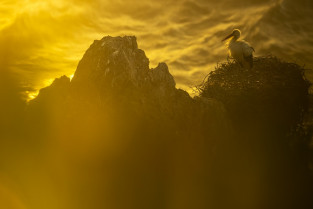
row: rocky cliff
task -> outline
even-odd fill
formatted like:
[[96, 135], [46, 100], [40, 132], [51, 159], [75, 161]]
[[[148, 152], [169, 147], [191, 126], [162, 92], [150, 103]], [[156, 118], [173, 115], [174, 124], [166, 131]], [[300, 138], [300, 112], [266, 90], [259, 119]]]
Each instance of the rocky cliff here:
[[[54, 144], [54, 153], [62, 153], [62, 163], [71, 162], [68, 166], [75, 168], [69, 170], [69, 176], [77, 176], [83, 183], [74, 178], [68, 182], [74, 188], [68, 188], [71, 195], [78, 200], [74, 208], [164, 208], [169, 207], [168, 197], [173, 200], [172, 207], [199, 208], [208, 206], [208, 200], [202, 196], [208, 189], [208, 182], [207, 178], [210, 174], [210, 169], [218, 144], [226, 141], [231, 129], [222, 104], [214, 99], [199, 98], [191, 98], [188, 93], [175, 87], [175, 82], [166, 64], [161, 62], [156, 68], [149, 69], [149, 61], [144, 52], [137, 47], [136, 37], [108, 37], [95, 41], [86, 52], [79, 64], [72, 80], [64, 76], [55, 80], [51, 86], [41, 89], [38, 97], [29, 103], [30, 125], [29, 129], [36, 133], [41, 129], [40, 139], [44, 138]], [[83, 172], [88, 166], [90, 176], [101, 175], [97, 180], [87, 178], [74, 172]], [[92, 189], [94, 196], [87, 200], [83, 199], [89, 194], [78, 191]]]
[[108, 37], [93, 42], [79, 63], [72, 81], [65, 76], [56, 79], [50, 86], [40, 90], [38, 97], [30, 102], [28, 109], [28, 131], [42, 149], [53, 155], [48, 158], [57, 176], [62, 176], [60, 186], [68, 196], [68, 208], [88, 209], [93, 208], [131, 209], [162, 208], [221, 208], [259, 209], [268, 208], [312, 208], [313, 181], [312, 174], [312, 152], [310, 145], [312, 127], [308, 118], [309, 112], [309, 91], [310, 83], [304, 78], [304, 69], [296, 64], [283, 62], [274, 57], [262, 57], [254, 59], [254, 68], [247, 71], [234, 62], [219, 64], [215, 71], [211, 72], [203, 85], [199, 87], [199, 97], [192, 98], [184, 91], [175, 87], [175, 82], [166, 64], [161, 62], [156, 68], [149, 69], [149, 61], [144, 52], [138, 48], [135, 37]]

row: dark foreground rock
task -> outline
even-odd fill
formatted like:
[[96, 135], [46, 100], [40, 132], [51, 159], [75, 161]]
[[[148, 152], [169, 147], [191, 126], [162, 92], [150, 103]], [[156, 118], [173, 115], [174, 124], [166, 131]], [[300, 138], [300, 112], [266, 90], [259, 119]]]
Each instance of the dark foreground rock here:
[[[304, 71], [299, 65], [283, 62], [273, 57], [255, 58], [253, 70], [245, 70], [235, 63], [225, 63], [218, 66], [208, 77], [204, 84], [199, 87], [200, 93], [198, 97], [192, 98], [184, 91], [175, 87], [175, 82], [166, 64], [161, 62], [156, 68], [149, 69], [149, 61], [144, 52], [137, 47], [136, 37], [107, 37], [94, 42], [86, 52], [79, 64], [72, 80], [64, 76], [55, 80], [52, 85], [41, 90], [37, 98], [31, 101], [27, 109], [26, 123], [30, 141], [37, 146], [41, 164], [48, 165], [43, 172], [49, 173], [50, 185], [55, 185], [53, 198], [49, 196], [51, 191], [40, 195], [48, 201], [59, 204], [54, 208], [94, 209], [98, 208], [123, 209], [158, 209], [163, 208], [176, 209], [199, 209], [203, 208], [228, 209], [300, 208], [305, 209], [312, 208], [312, 198], [313, 190], [309, 143], [311, 136], [309, 118], [309, 83], [304, 77]], [[40, 205], [36, 198], [29, 198], [29, 206]]]
[[108, 37], [95, 41], [86, 52], [79, 64], [72, 80], [62, 77], [55, 80], [52, 85], [41, 90], [37, 98], [31, 101], [28, 108], [30, 129], [37, 133], [41, 130], [40, 136], [35, 137], [51, 142], [54, 146], [51, 152], [60, 154], [61, 162], [54, 162], [68, 167], [67, 174], [71, 178], [63, 183], [74, 201], [70, 201], [72, 208], [114, 208], [118, 209], [135, 208], [206, 208], [209, 204], [208, 198], [210, 169], [218, 143], [225, 141], [230, 132], [230, 128], [223, 105], [216, 100], [203, 98], [191, 98], [188, 93], [175, 87], [175, 82], [166, 64], [161, 62], [156, 68], [149, 69], [149, 61], [142, 50], [137, 48], [136, 37]]

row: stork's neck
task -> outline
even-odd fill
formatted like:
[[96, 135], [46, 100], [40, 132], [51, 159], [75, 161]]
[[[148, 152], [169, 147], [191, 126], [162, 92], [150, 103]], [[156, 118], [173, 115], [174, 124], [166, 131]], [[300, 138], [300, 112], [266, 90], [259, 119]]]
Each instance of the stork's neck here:
[[239, 37], [234, 37], [236, 36], [232, 37], [232, 40], [231, 38], [230, 43], [236, 42], [237, 41]]

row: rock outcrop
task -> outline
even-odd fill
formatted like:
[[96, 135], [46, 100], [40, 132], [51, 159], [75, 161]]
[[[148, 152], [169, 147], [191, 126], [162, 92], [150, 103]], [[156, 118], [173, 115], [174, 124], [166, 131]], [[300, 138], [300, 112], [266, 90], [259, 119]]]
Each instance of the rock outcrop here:
[[[144, 52], [137, 45], [136, 38], [128, 36], [122, 37], [112, 37], [108, 36], [100, 40], [96, 40], [85, 53], [79, 64], [72, 80], [64, 76], [55, 80], [52, 85], [41, 90], [37, 98], [30, 102], [30, 106], [46, 103], [52, 105], [58, 104], [65, 111], [64, 116], [73, 111], [73, 107], [85, 108], [90, 110], [91, 106], [95, 107], [103, 106], [117, 112], [125, 111], [148, 116], [156, 117], [190, 117], [187, 115], [204, 115], [209, 112], [223, 112], [223, 107], [216, 101], [208, 99], [191, 98], [188, 93], [180, 89], [176, 89], [174, 79], [165, 63], [161, 63], [155, 68], [149, 69], [149, 61]], [[182, 122], [193, 124], [187, 121], [176, 118], [177, 122]], [[199, 122], [198, 118], [192, 118]]]
[[[168, 198], [174, 199], [171, 205], [175, 208], [205, 208], [209, 203], [203, 196], [208, 190], [211, 163], [218, 144], [225, 141], [229, 133], [230, 128], [223, 106], [219, 102], [212, 99], [200, 98], [191, 98], [188, 93], [180, 89], [176, 89], [174, 79], [165, 63], [160, 63], [156, 68], [150, 69], [148, 59], [143, 51], [138, 49], [135, 37], [108, 37], [95, 41], [86, 52], [79, 64], [72, 80], [64, 77], [55, 80], [52, 85], [41, 90], [37, 98], [31, 101], [29, 105], [30, 131], [36, 133], [40, 130], [44, 130], [38, 138], [53, 142], [55, 149], [52, 153], [64, 153], [62, 160], [70, 162], [74, 169], [69, 170], [69, 176], [75, 176], [77, 171], [84, 173], [87, 167], [91, 178], [85, 178], [79, 175], [84, 184], [78, 182], [74, 179], [69, 182], [72, 187], [69, 192], [76, 200], [77, 205], [71, 206], [77, 208], [142, 208], [164, 208], [169, 207]], [[87, 202], [83, 201], [88, 192], [88, 188], [93, 188], [93, 196]], [[102, 178], [95, 181], [92, 177], [100, 174]]]
[[150, 69], [148, 59], [143, 51], [138, 48], [135, 37], [108, 37], [94, 42], [86, 52], [79, 64], [72, 80], [66, 77], [57, 78], [52, 85], [41, 90], [37, 98], [31, 101], [28, 108], [28, 129], [40, 145], [45, 141], [47, 153], [53, 153], [52, 161], [55, 167], [67, 168], [55, 171], [54, 175], [67, 177], [61, 185], [62, 192], [70, 195], [70, 207], [79, 209], [100, 208], [125, 209], [168, 208], [221, 208], [259, 209], [268, 208], [312, 208], [313, 180], [310, 169], [312, 152], [309, 148], [312, 127], [307, 119], [309, 110], [309, 92], [310, 83], [304, 78], [304, 69], [295, 64], [282, 62], [274, 57], [254, 58], [254, 69], [246, 70], [232, 62], [220, 64], [208, 77], [204, 84], [199, 87], [200, 93], [199, 97], [191, 98], [186, 91], [176, 88], [174, 79], [165, 63], [160, 63], [156, 68]]
[[167, 65], [165, 63], [161, 63], [154, 69], [149, 69], [149, 61], [144, 52], [140, 49], [138, 49], [137, 43], [135, 37], [112, 37], [108, 36], [99, 41], [95, 41], [86, 52], [79, 64], [72, 80], [72, 84], [73, 88], [89, 88], [92, 86], [103, 93], [107, 90], [111, 91], [119, 89], [122, 91], [126, 88], [134, 88], [142, 90], [145, 88], [165, 88], [170, 91], [175, 89], [175, 82], [171, 74], [169, 73]]

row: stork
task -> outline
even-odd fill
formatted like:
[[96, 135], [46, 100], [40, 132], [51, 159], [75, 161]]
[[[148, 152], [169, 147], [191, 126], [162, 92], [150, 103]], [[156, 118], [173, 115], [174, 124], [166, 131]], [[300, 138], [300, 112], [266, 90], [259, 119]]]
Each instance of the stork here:
[[227, 48], [228, 46], [230, 56], [236, 60], [236, 62], [240, 64], [240, 66], [247, 69], [251, 69], [253, 66], [253, 56], [254, 48], [247, 42], [243, 40], [238, 40], [240, 37], [241, 33], [239, 29], [234, 29], [232, 33], [222, 40], [223, 41], [230, 39], [227, 43]]

